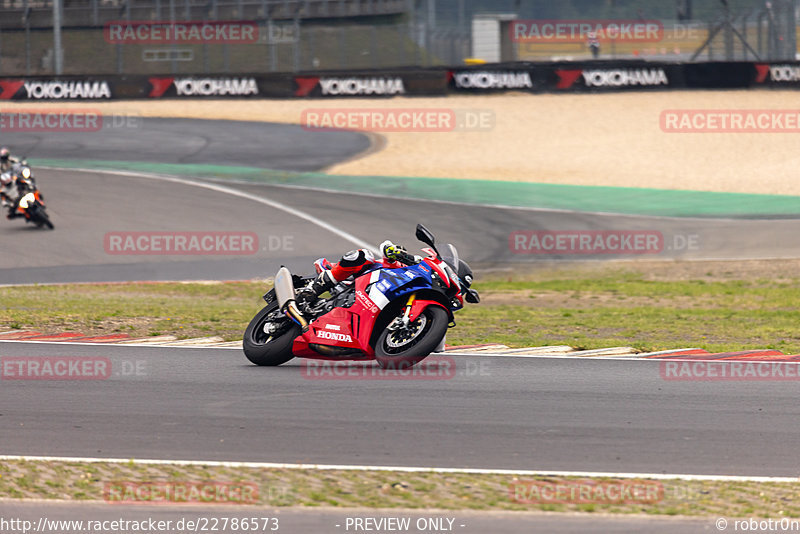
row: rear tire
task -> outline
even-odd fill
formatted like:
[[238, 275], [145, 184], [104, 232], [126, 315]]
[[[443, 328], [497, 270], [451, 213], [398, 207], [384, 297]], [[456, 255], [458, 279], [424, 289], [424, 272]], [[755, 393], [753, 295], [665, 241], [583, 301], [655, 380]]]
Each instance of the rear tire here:
[[269, 315], [277, 311], [279, 303], [273, 302], [258, 313], [251, 321], [245, 331], [243, 338], [243, 352], [250, 362], [260, 366], [277, 366], [287, 362], [293, 358], [292, 347], [294, 339], [302, 333], [299, 326], [293, 323], [289, 330], [275, 337], [267, 337], [263, 330]]
[[381, 367], [385, 369], [407, 369], [421, 361], [436, 349], [446, 334], [449, 322], [449, 314], [440, 306], [433, 305], [427, 307], [412, 325], [425, 321], [420, 333], [405, 347], [392, 347], [390, 342], [392, 333], [388, 328], [384, 329], [376, 342], [375, 351], [375, 357]]

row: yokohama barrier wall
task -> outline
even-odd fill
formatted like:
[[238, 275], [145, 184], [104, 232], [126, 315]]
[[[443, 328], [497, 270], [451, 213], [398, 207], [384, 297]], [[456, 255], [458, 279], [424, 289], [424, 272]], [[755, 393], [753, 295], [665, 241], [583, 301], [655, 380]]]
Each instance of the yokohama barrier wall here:
[[597, 61], [568, 63], [518, 63], [483, 65], [476, 67], [439, 68], [386, 71], [341, 71], [306, 74], [273, 74], [255, 73], [235, 76], [201, 74], [191, 75], [137, 76], [114, 75], [13, 78], [0, 78], [0, 100], [93, 100], [114, 99], [251, 97], [256, 98], [330, 98], [353, 97], [433, 96], [461, 93], [483, 93], [512, 91], [557, 93], [692, 89], [757, 88], [761, 87], [800, 88], [800, 63], [771, 63], [725, 62], [683, 64], [637, 61]]

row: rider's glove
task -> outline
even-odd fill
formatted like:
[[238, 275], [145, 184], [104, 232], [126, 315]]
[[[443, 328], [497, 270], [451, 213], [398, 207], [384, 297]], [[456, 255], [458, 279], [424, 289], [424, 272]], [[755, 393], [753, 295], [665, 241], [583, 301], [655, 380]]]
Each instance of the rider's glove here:
[[391, 261], [397, 261], [405, 255], [409, 255], [407, 251], [403, 246], [397, 245], [387, 240], [382, 243], [380, 247], [384, 257]]

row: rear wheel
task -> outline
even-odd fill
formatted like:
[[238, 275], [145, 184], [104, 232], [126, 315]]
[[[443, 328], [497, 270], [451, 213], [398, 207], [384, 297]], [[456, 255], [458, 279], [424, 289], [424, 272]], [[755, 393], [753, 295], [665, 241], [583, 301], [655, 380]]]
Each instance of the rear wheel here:
[[380, 335], [375, 346], [375, 356], [381, 367], [389, 369], [404, 369], [412, 367], [433, 352], [445, 336], [449, 322], [448, 313], [441, 307], [435, 305], [426, 307], [417, 318], [406, 327], [394, 328], [391, 323]]
[[245, 331], [243, 339], [243, 350], [249, 361], [260, 366], [277, 366], [287, 362], [293, 358], [292, 349], [293, 340], [301, 333], [300, 327], [293, 323], [287, 328], [289, 319], [285, 318], [278, 308], [278, 302], [273, 302], [258, 313], [251, 321]]

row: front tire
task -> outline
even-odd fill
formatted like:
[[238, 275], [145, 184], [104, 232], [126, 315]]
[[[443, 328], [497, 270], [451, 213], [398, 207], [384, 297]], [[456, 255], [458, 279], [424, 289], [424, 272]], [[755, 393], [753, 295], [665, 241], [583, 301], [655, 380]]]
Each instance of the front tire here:
[[421, 361], [436, 349], [446, 334], [449, 322], [448, 313], [441, 307], [433, 305], [425, 308], [418, 318], [411, 324], [409, 329], [401, 332], [391, 330], [387, 327], [378, 338], [375, 348], [375, 357], [380, 366], [385, 369], [407, 369]]
[[263, 331], [264, 326], [278, 311], [278, 302], [273, 302], [258, 313], [251, 321], [245, 331], [243, 338], [243, 350], [249, 361], [260, 366], [277, 366], [287, 362], [293, 358], [292, 347], [293, 341], [301, 332], [300, 327], [293, 323], [288, 330], [276, 336], [269, 336]]
[[47, 216], [42, 213], [40, 213], [38, 217], [37, 226], [39, 227], [46, 226], [48, 229], [53, 230], [54, 226]]
[[49, 229], [55, 229], [44, 209], [44, 207], [37, 204], [34, 205], [35, 209], [31, 213], [31, 218], [34, 222], [38, 228], [45, 226]]

